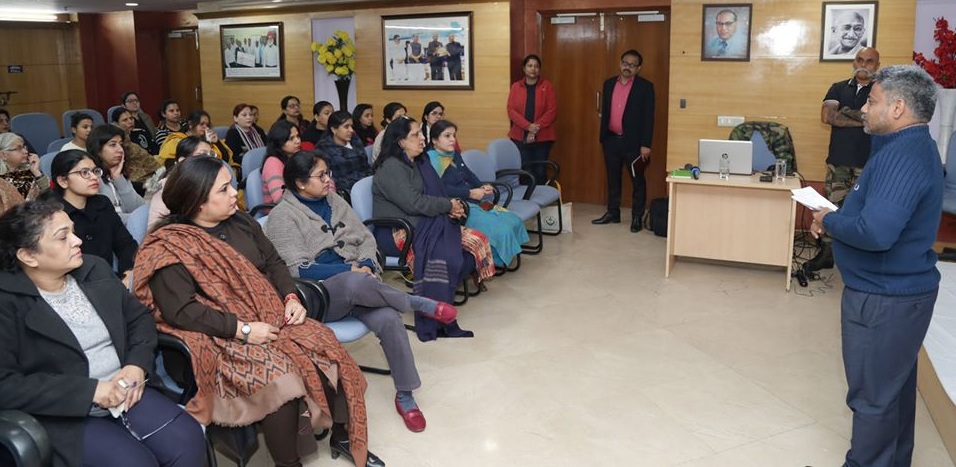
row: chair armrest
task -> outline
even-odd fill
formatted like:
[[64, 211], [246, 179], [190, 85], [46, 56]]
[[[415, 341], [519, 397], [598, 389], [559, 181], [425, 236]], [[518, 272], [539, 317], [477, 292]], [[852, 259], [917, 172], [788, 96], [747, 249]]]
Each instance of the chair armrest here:
[[527, 188], [522, 199], [529, 200], [537, 184], [533, 175], [529, 172], [519, 169], [504, 169], [496, 171], [496, 178], [500, 179], [501, 177], [514, 175], [517, 176], [520, 184], [522, 177], [526, 177], [531, 182], [526, 185]]
[[[485, 182], [490, 184], [494, 189], [495, 194], [493, 200], [493, 204], [500, 205], [506, 208], [510, 203], [513, 197], [513, 188], [509, 185], [505, 183], [494, 181], [496, 182]], [[506, 193], [505, 201], [502, 203], [500, 203], [501, 194], [501, 190], [498, 188], [502, 188]]]
[[559, 178], [560, 172], [560, 165], [550, 159], [545, 161], [531, 161], [523, 163], [523, 168], [533, 165], [545, 165], [547, 171], [547, 168], [551, 168], [554, 172], [553, 175], [549, 176], [547, 181], [545, 181], [544, 185], [550, 184], [550, 182], [555, 181]]
[[8, 451], [12, 457], [15, 465], [26, 467], [37, 467], [49, 465], [52, 457], [52, 450], [48, 434], [40, 423], [33, 416], [18, 410], [2, 410], [0, 414], [0, 446]]
[[248, 212], [251, 216], [256, 217], [256, 215], [260, 213], [260, 211], [266, 211], [270, 210], [275, 207], [277, 203], [263, 203], [249, 209]]
[[164, 394], [172, 399], [178, 399], [177, 403], [184, 405], [194, 396], [198, 389], [193, 370], [191, 351], [185, 342], [173, 335], [158, 331], [157, 351], [161, 353], [165, 372], [175, 383], [183, 388], [182, 394], [175, 394], [173, 388], [162, 387]]
[[307, 316], [318, 321], [323, 322], [330, 304], [329, 293], [326, 287], [318, 280], [303, 278], [295, 278], [297, 293], [303, 305], [307, 311]]
[[[405, 262], [408, 252], [411, 248], [414, 232], [414, 228], [407, 220], [399, 218], [372, 218], [363, 222], [368, 227], [388, 227], [401, 229], [406, 232], [406, 242], [400, 252], [399, 262], [400, 266], [404, 268], [407, 262]], [[384, 269], [384, 261], [381, 263]]]

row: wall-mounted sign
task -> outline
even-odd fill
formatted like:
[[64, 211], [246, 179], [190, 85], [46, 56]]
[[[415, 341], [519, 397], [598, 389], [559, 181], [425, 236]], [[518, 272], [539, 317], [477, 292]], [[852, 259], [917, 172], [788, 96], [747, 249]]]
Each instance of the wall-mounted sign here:
[[7, 68], [8, 73], [22, 73], [23, 71], [23, 66], [21, 65], [8, 65]]

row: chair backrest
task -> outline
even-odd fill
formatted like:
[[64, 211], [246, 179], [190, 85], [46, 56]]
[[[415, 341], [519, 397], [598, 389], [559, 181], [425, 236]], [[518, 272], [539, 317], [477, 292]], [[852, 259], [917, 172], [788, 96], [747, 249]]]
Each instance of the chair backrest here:
[[69, 143], [73, 138], [61, 138], [51, 142], [46, 149], [46, 152], [59, 152], [65, 144]]
[[57, 123], [51, 115], [44, 113], [34, 112], [21, 114], [12, 117], [10, 123], [12, 132], [22, 135], [32, 146], [35, 150], [40, 151], [47, 149], [51, 142], [62, 137]]
[[93, 109], [74, 109], [65, 111], [62, 115], [62, 124], [63, 134], [67, 135], [71, 133], [70, 128], [71, 128], [70, 121], [73, 114], [80, 113], [84, 113], [92, 117], [94, 127], [105, 123], [103, 116], [97, 111]]
[[104, 123], [110, 123], [110, 119], [115, 109], [117, 109], [123, 107], [123, 105], [115, 105], [110, 107], [105, 115], [105, 119]]
[[47, 177], [51, 177], [52, 164], [55, 157], [58, 153], [58, 151], [54, 151], [44, 154], [40, 159], [40, 164], [41, 172], [47, 176]]
[[364, 147], [365, 151], [369, 165], [369, 167], [373, 165], [375, 160], [374, 155], [374, 147], [373, 145], [369, 145]]
[[483, 182], [491, 182], [496, 180], [495, 172], [496, 168], [495, 163], [487, 154], [480, 150], [473, 149], [462, 152], [462, 158], [466, 166]]
[[130, 234], [137, 243], [141, 245], [148, 231], [148, 227], [149, 203], [140, 206], [131, 213], [126, 222], [126, 227]]
[[373, 176], [368, 176], [356, 182], [353, 186], [350, 193], [351, 194], [352, 208], [363, 222], [373, 217], [373, 205], [372, 188]]
[[214, 130], [220, 140], [225, 141], [226, 136], [228, 131], [230, 127], [228, 126], [215, 126]]
[[752, 140], [752, 136], [754, 132], [759, 132], [770, 150], [776, 159], [783, 159], [787, 161], [787, 172], [790, 174], [797, 170], [797, 162], [795, 158], [795, 152], [792, 137], [787, 126], [773, 121], [747, 121], [738, 125], [732, 129], [728, 137], [729, 140], [740, 140], [745, 141]]
[[262, 147], [260, 148], [255, 148], [248, 151], [243, 155], [241, 166], [242, 177], [246, 178], [255, 169], [262, 169], [263, 161], [267, 153], [267, 147]]
[[264, 194], [260, 168], [256, 168], [250, 172], [246, 178], [245, 193], [246, 205], [249, 210], [259, 205], [264, 203]]
[[[506, 138], [493, 140], [489, 143], [488, 150], [488, 155], [494, 162], [496, 171], [510, 169], [522, 169], [520, 152], [514, 142]], [[519, 176], [515, 175], [501, 177], [501, 183], [506, 183], [514, 188], [521, 186]]]

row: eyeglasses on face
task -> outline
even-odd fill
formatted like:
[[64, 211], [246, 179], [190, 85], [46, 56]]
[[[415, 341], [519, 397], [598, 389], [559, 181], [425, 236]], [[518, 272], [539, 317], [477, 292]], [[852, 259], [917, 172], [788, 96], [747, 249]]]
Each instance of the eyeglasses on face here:
[[848, 32], [852, 30], [855, 33], [860, 34], [864, 32], [865, 28], [863, 25], [858, 25], [845, 24], [834, 28], [842, 32]]
[[726, 28], [730, 27], [735, 24], [736, 21], [729, 21], [723, 22], [717, 21], [719, 22], [716, 22], [717, 27], [721, 27]]
[[19, 145], [21, 146], [13, 147], [14, 148], [3, 150], [6, 152], [28, 152], [28, 148], [24, 145]]
[[68, 175], [77, 174], [82, 178], [88, 180], [92, 178], [97, 178], [103, 176], [103, 170], [98, 167], [94, 168], [87, 168], [81, 169], [76, 171], [68, 172]]
[[287, 106], [287, 108], [301, 108], [301, 104], [297, 103], [289, 103]]
[[635, 69], [639, 67], [639, 63], [635, 62], [622, 61], [621, 64], [622, 67], [626, 67], [631, 69]]
[[330, 180], [332, 177], [332, 172], [330, 171], [322, 171], [314, 175], [310, 175], [309, 178], [314, 178], [324, 182]]
[[137, 98], [129, 98], [124, 102], [127, 103], [138, 103], [141, 101]]

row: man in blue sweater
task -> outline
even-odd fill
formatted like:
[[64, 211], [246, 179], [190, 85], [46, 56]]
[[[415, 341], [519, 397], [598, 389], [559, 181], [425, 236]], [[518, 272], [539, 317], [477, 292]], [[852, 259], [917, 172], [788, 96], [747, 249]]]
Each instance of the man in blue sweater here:
[[833, 238], [833, 253], [845, 284], [841, 305], [842, 349], [848, 388], [847, 403], [853, 413], [852, 438], [845, 465], [851, 467], [910, 466], [914, 435], [917, 355], [929, 325], [937, 295], [940, 275], [935, 266], [936, 254], [931, 248], [936, 238], [942, 207], [943, 173], [938, 150], [929, 133], [927, 124], [934, 112], [937, 86], [926, 72], [916, 66], [892, 66], [875, 73], [871, 91], [863, 111], [864, 130], [872, 136], [872, 150], [869, 161], [839, 211], [822, 210], [815, 213], [810, 232], [816, 237], [826, 232]]

